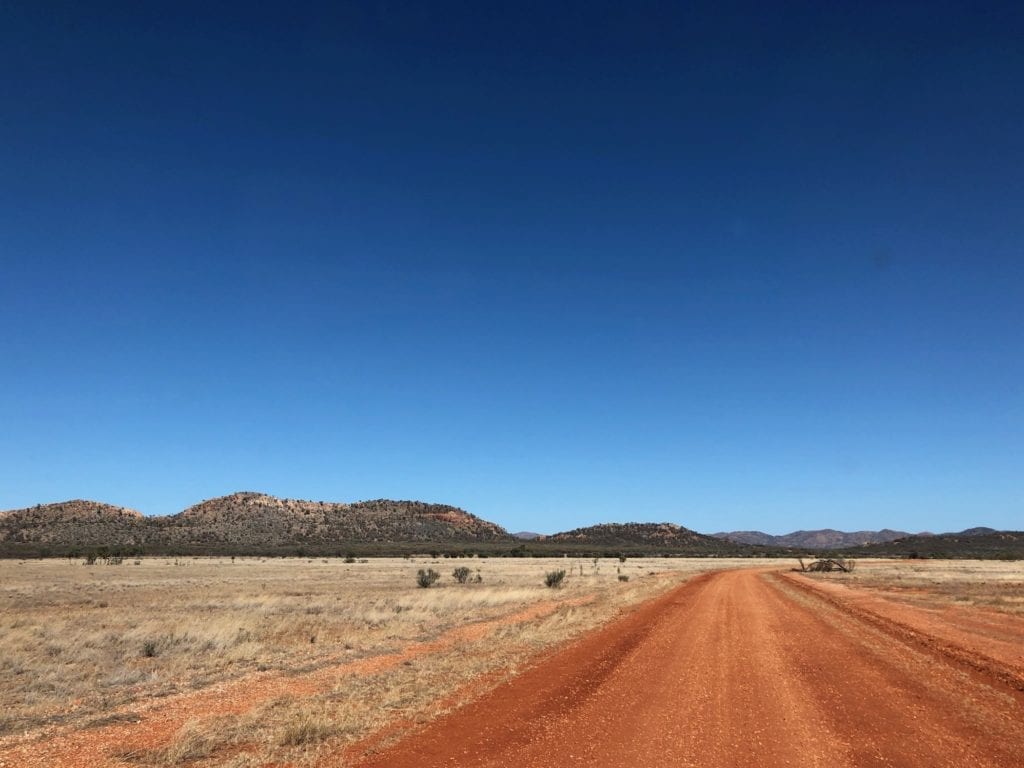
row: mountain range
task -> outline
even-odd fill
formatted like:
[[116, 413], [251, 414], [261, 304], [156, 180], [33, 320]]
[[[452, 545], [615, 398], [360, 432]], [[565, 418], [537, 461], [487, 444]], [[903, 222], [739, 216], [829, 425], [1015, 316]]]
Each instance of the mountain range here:
[[699, 556], [790, 555], [796, 552], [837, 549], [867, 556], [1024, 556], [1024, 534], [977, 527], [953, 534], [910, 534], [894, 530], [846, 532], [832, 530], [800, 531], [778, 536], [751, 530], [705, 535], [673, 523], [605, 523], [548, 535], [525, 532], [510, 534], [504, 528], [454, 506], [416, 501], [375, 500], [350, 503], [283, 499], [256, 492], [241, 492], [201, 502], [171, 516], [146, 516], [135, 510], [94, 501], [76, 500], [0, 512], [0, 556], [61, 555], [100, 551], [130, 553], [200, 554], [398, 554], [424, 551], [493, 554], [665, 554]]
[[292, 552], [298, 549], [319, 551], [345, 544], [391, 544], [395, 542], [437, 544], [450, 543], [509, 542], [514, 541], [503, 528], [453, 506], [412, 501], [379, 500], [345, 503], [282, 499], [259, 493], [242, 492], [201, 502], [177, 514], [166, 516], [145, 516], [137, 511], [91, 501], [75, 500], [0, 513], [0, 553], [30, 548], [64, 552], [70, 549], [102, 547], [132, 551], [230, 552]]
[[[867, 531], [845, 532], [831, 529], [801, 530], [781, 535], [773, 535], [758, 531], [744, 531], [722, 532], [710, 534], [715, 537], [739, 543], [763, 546], [822, 549], [835, 549], [894, 541], [914, 535], [906, 532], [889, 529], [877, 531]], [[922, 536], [932, 535], [928, 533], [915, 534]]]
[[94, 501], [76, 500], [0, 512], [0, 555], [62, 554], [92, 552], [200, 554], [286, 554], [397, 553], [417, 551], [471, 551], [502, 554], [550, 554], [568, 552], [596, 554], [641, 553], [704, 555], [750, 555], [751, 547], [701, 534], [672, 523], [642, 523], [602, 524], [551, 535], [508, 533], [504, 528], [453, 506], [415, 501], [379, 500], [347, 503], [283, 499], [256, 492], [241, 492], [205, 501], [169, 516], [146, 516], [135, 510]]

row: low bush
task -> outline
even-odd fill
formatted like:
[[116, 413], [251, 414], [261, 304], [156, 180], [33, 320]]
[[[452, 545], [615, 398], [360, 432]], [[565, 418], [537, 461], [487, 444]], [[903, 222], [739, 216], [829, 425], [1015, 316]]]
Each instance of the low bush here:
[[566, 570], [559, 570], [555, 571], [551, 571], [546, 573], [544, 581], [545, 585], [550, 588], [557, 588], [561, 586], [566, 574]]
[[422, 588], [428, 588], [432, 585], [437, 582], [440, 577], [440, 573], [431, 568], [429, 569], [419, 569], [416, 579], [418, 586]]

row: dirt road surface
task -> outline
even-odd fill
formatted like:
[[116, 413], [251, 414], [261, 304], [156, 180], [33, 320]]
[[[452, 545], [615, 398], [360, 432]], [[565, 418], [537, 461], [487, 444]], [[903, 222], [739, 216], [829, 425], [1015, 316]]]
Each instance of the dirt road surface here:
[[984, 656], [974, 665], [969, 647], [932, 644], [929, 636], [864, 616], [800, 581], [767, 572], [740, 570], [703, 575], [550, 657], [514, 679], [384, 751], [362, 756], [360, 765], [394, 768], [433, 766], [629, 766], [649, 768], [695, 766], [804, 766], [995, 767], [1024, 766], [1024, 691], [1013, 661]]

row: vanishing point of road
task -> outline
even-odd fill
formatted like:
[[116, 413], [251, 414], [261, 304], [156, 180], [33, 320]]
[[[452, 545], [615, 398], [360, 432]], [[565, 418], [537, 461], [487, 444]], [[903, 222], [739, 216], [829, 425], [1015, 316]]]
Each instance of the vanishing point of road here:
[[366, 757], [360, 765], [394, 768], [433, 766], [515, 766], [519, 767], [620, 766], [635, 768], [702, 766], [957, 767], [1024, 766], [1024, 698], [1019, 677], [1001, 675], [963, 649], [958, 654], [912, 632], [895, 631], [800, 586], [799, 579], [758, 570], [734, 570], [702, 575], [545, 659], [474, 702], [439, 719], [390, 748]]

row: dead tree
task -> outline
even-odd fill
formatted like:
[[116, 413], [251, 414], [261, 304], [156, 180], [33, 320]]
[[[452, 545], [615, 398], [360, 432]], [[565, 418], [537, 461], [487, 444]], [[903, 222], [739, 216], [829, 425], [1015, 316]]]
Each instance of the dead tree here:
[[854, 560], [846, 558], [837, 558], [817, 559], [808, 564], [804, 563], [803, 558], [798, 558], [801, 572], [832, 572], [836, 571], [848, 573], [854, 570], [855, 564]]

